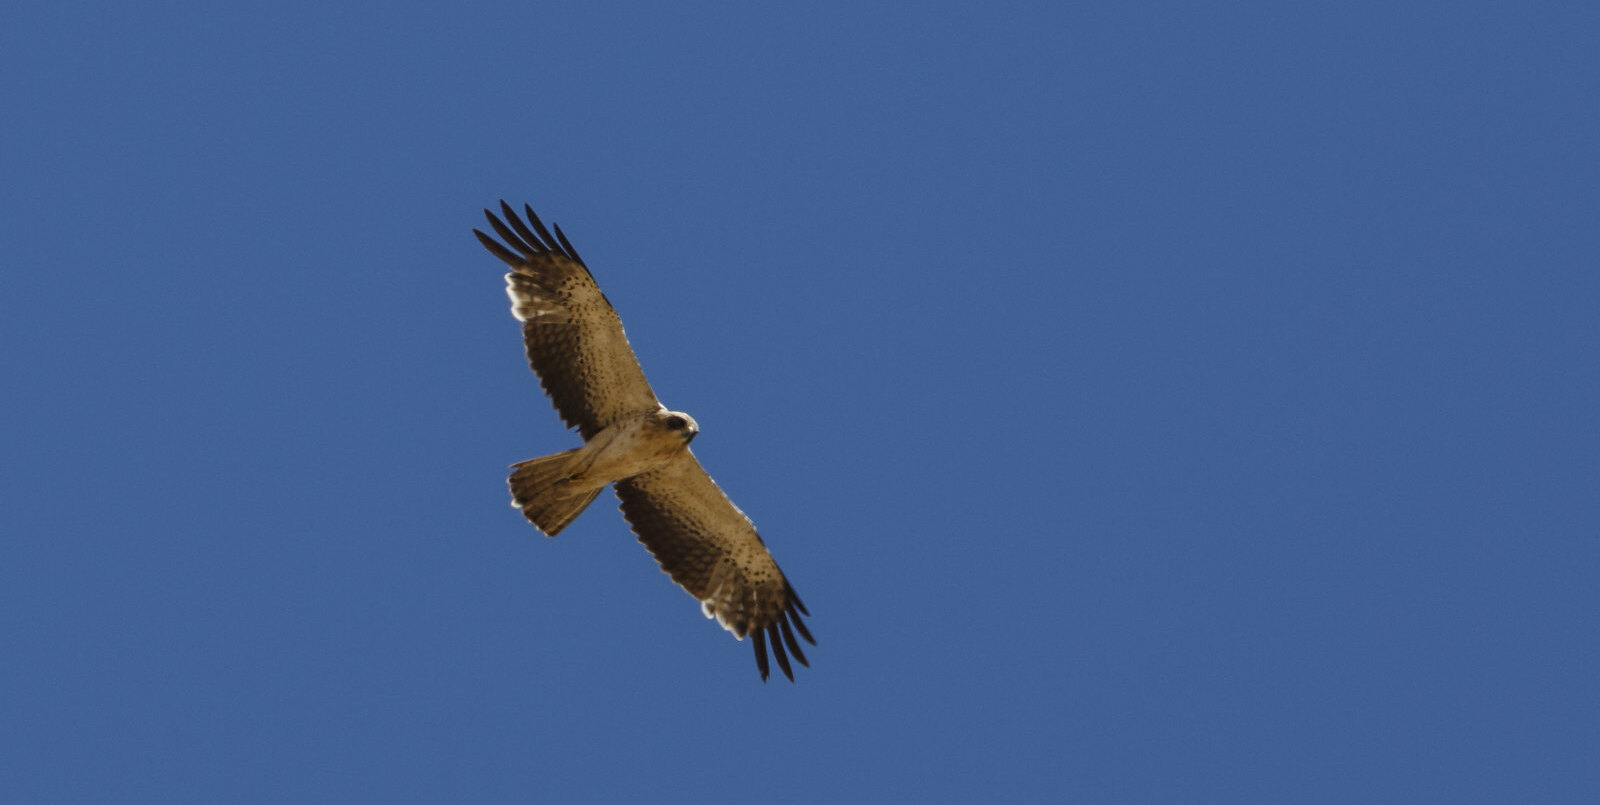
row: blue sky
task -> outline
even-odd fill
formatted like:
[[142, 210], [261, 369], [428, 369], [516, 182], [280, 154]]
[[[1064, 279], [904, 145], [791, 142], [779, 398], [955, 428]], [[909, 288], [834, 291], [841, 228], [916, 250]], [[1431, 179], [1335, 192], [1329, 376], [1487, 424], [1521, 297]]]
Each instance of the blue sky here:
[[[13, 8], [0, 35], [0, 228], [5, 240], [0, 510], [0, 789], [8, 802], [575, 802], [579, 801], [1592, 802], [1599, 796], [1600, 472], [1600, 85], [1592, 4], [846, 4], [759, 9], [740, 4], [86, 4]], [[496, 262], [469, 233], [501, 197], [562, 224], [619, 310], [656, 391], [702, 425], [694, 450], [761, 532], [812, 611], [812, 668], [762, 685], [750, 657], [657, 570], [606, 496], [557, 539], [543, 539], [506, 503], [506, 465], [575, 445], [527, 371]]]

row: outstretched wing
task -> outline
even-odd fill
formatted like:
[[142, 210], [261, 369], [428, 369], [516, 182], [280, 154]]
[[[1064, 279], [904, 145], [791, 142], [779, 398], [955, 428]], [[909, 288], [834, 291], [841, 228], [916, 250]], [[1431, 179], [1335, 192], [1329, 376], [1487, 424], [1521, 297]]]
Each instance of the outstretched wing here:
[[585, 440], [626, 415], [657, 410], [661, 406], [649, 385], [626, 338], [621, 321], [577, 253], [557, 226], [553, 237], [532, 210], [526, 206], [527, 225], [505, 201], [500, 202], [505, 222], [486, 209], [485, 216], [504, 244], [476, 229], [474, 233], [487, 249], [512, 269], [505, 277], [514, 315], [522, 322], [526, 353], [532, 368], [566, 425], [577, 428]]
[[687, 449], [657, 469], [615, 483], [623, 514], [636, 534], [671, 578], [699, 601], [707, 617], [713, 617], [740, 640], [752, 634], [757, 663], [763, 681], [769, 676], [768, 645], [786, 677], [794, 680], [788, 654], [808, 666], [794, 633], [816, 645], [800, 615], [809, 614], [766, 548], [751, 521], [726, 496]]

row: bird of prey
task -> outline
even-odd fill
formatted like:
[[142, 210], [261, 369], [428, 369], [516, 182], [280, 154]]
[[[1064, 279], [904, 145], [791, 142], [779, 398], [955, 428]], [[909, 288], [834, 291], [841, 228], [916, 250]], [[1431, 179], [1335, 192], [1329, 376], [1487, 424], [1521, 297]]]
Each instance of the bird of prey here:
[[701, 602], [703, 612], [741, 640], [750, 635], [762, 681], [769, 677], [768, 648], [785, 676], [794, 681], [788, 655], [809, 666], [794, 633], [816, 645], [800, 615], [809, 614], [744, 513], [723, 493], [688, 448], [699, 427], [689, 414], [668, 410], [655, 396], [630, 346], [620, 320], [583, 261], [559, 227], [552, 233], [525, 204], [526, 223], [502, 200], [503, 219], [486, 209], [484, 213], [498, 240], [474, 228], [474, 234], [492, 254], [511, 267], [505, 278], [513, 314], [521, 322], [527, 359], [565, 424], [576, 428], [584, 441], [580, 447], [514, 464], [509, 482], [513, 503], [543, 533], [553, 538], [582, 512], [608, 484], [613, 485], [631, 529], [673, 581]]

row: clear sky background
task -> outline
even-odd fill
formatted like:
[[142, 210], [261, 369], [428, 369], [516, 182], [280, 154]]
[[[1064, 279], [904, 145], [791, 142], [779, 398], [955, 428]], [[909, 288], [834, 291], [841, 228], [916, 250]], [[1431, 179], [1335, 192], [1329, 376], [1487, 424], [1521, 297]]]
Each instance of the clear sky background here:
[[[1600, 426], [1600, 16], [1594, 4], [805, 3], [778, 8], [732, 3], [62, 3], [12, 7], [0, 32], [0, 226], [7, 254], [0, 282], [0, 797], [9, 802], [1594, 802], [1600, 799]], [[507, 503], [507, 464], [575, 445], [527, 370], [496, 262], [469, 233], [501, 197], [561, 223], [619, 310], [656, 391], [703, 426], [695, 452], [760, 529], [813, 614], [812, 668], [762, 684], [750, 656], [657, 569], [606, 496], [556, 540], [542, 538]]]

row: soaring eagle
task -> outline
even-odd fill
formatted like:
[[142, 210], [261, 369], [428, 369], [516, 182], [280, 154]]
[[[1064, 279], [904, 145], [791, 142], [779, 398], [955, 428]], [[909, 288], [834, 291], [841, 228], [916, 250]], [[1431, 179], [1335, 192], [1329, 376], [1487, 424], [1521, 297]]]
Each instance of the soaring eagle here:
[[614, 484], [624, 518], [671, 579], [701, 602], [703, 612], [741, 640], [750, 634], [762, 681], [769, 677], [768, 647], [785, 676], [794, 681], [788, 655], [809, 666], [794, 633], [816, 645], [800, 615], [809, 613], [766, 548], [751, 521], [724, 494], [687, 447], [699, 430], [689, 414], [667, 410], [655, 396], [628, 342], [619, 317], [560, 228], [551, 233], [525, 204], [526, 223], [502, 200], [503, 221], [487, 209], [483, 212], [500, 241], [475, 228], [474, 234], [488, 250], [512, 269], [505, 278], [514, 316], [521, 322], [527, 358], [565, 424], [578, 430], [585, 443], [580, 447], [514, 464], [509, 482], [513, 503], [543, 533], [553, 538], [582, 512], [608, 484]]

